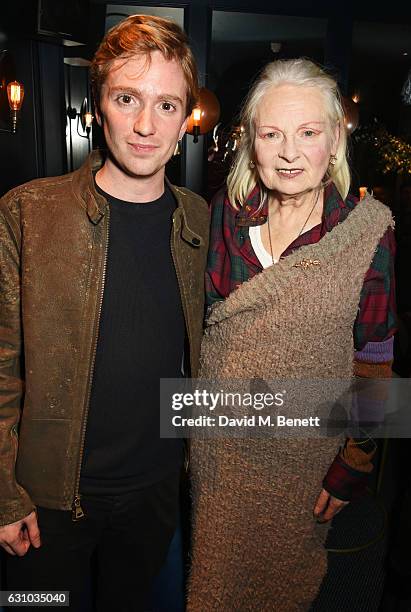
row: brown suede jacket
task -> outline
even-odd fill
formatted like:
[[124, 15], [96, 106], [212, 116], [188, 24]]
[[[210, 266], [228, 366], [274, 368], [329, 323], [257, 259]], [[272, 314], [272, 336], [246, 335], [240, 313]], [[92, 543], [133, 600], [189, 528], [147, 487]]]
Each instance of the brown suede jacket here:
[[[103, 155], [95, 151], [78, 171], [61, 177], [34, 180], [11, 191], [0, 200], [0, 526], [22, 519], [37, 505], [75, 511], [79, 504], [78, 487], [104, 283], [109, 230], [109, 209], [105, 198], [96, 192], [92, 172], [102, 166]], [[191, 376], [195, 376], [198, 366], [204, 308], [204, 274], [208, 244], [208, 209], [204, 200], [186, 189], [170, 186], [177, 201], [171, 238], [171, 249], [181, 294], [190, 351]]]

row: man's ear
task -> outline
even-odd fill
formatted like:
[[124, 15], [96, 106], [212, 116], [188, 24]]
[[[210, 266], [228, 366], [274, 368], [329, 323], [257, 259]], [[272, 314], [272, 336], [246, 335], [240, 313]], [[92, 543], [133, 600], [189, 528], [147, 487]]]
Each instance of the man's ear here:
[[94, 111], [94, 115], [99, 126], [102, 127], [103, 121], [102, 115], [98, 106], [99, 105], [96, 105]]
[[178, 140], [181, 140], [186, 132], [187, 128], [187, 125], [189, 117], [186, 117], [180, 129]]

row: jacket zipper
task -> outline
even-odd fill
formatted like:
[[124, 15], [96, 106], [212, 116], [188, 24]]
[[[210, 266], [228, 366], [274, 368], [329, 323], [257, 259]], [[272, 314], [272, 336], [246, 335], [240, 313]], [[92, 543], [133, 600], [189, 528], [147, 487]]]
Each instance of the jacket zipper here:
[[96, 324], [96, 329], [93, 348], [88, 386], [86, 397], [86, 402], [82, 424], [79, 460], [78, 465], [75, 486], [75, 491], [72, 506], [72, 521], [76, 522], [86, 516], [81, 505], [81, 497], [79, 493], [79, 488], [81, 471], [88, 414], [95, 361], [97, 348], [99, 324], [101, 315], [103, 300], [108, 254], [109, 232], [109, 223], [110, 219], [108, 206], [106, 212], [107, 218], [106, 241], [103, 268], [100, 298]]
[[[175, 231], [176, 231], [175, 224], [175, 219], [174, 215], [172, 219], [173, 227], [173, 232], [172, 239], [170, 244], [171, 252], [181, 297], [182, 297], [182, 303], [185, 320], [186, 327], [187, 331], [189, 348], [190, 351], [189, 360], [191, 364], [191, 332], [189, 326], [188, 314], [187, 313], [186, 297], [184, 288], [179, 271], [178, 265], [176, 260], [174, 247]], [[184, 468], [186, 472], [188, 472], [190, 460], [189, 449], [187, 442], [184, 442]]]
[[[178, 265], [176, 260], [174, 247], [175, 227], [175, 220], [174, 215], [172, 220], [173, 224], [173, 235], [170, 246], [173, 261], [180, 292], [182, 299], [182, 303], [186, 326], [189, 343], [190, 351], [191, 354], [191, 347], [192, 346], [191, 339], [191, 331], [189, 327], [187, 308], [187, 303], [184, 285], [183, 285], [179, 271]], [[190, 353], [190, 364], [191, 362], [191, 355]]]

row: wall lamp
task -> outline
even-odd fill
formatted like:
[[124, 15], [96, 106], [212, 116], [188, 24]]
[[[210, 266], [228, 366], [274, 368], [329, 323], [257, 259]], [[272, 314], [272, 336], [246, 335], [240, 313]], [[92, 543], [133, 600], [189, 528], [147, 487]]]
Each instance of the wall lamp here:
[[199, 91], [199, 96], [198, 103], [189, 117], [187, 125], [187, 133], [193, 135], [193, 142], [197, 144], [199, 136], [207, 133], [212, 130], [219, 121], [220, 113], [220, 105], [217, 98], [213, 92], [205, 88], [201, 88]]
[[200, 134], [200, 125], [202, 112], [202, 108], [197, 107], [193, 109], [193, 142], [196, 143], [198, 142], [198, 138]]
[[[24, 88], [22, 84], [16, 81], [13, 81], [7, 84], [7, 95], [10, 109], [11, 121], [11, 129], [0, 128], [1, 133], [2, 132], [15, 134], [17, 130], [18, 114], [21, 108], [23, 102], [24, 96]], [[0, 83], [0, 89], [4, 86]]]
[[[81, 105], [80, 112], [78, 112], [76, 108], [70, 107], [67, 108], [67, 115], [70, 120], [74, 120], [77, 119], [77, 127], [76, 127], [78, 136], [84, 138], [89, 139], [93, 120], [94, 118], [91, 112], [89, 107], [89, 103], [87, 97], [85, 97]], [[82, 129], [83, 133], [80, 133], [80, 124]]]

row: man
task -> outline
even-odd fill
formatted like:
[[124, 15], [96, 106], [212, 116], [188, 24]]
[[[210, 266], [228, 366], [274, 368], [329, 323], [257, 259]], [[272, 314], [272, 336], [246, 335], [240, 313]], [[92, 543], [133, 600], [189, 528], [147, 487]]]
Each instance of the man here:
[[196, 66], [183, 31], [175, 24], [164, 19], [133, 15], [108, 32], [90, 66], [98, 122], [104, 130], [108, 151], [105, 157], [95, 152], [78, 171], [63, 177], [36, 180], [11, 191], [1, 200], [0, 423], [1, 470], [0, 543], [8, 553], [7, 589], [34, 590], [70, 590], [71, 609], [80, 609], [87, 589], [90, 561], [96, 559], [97, 610], [141, 610], [152, 579], [164, 561], [177, 521], [179, 477], [183, 454], [182, 441], [159, 438], [159, 379], [196, 373], [202, 329], [203, 305], [203, 280], [208, 238], [208, 213], [205, 201], [187, 190], [170, 186], [165, 178], [165, 166], [183, 135], [198, 92]]

